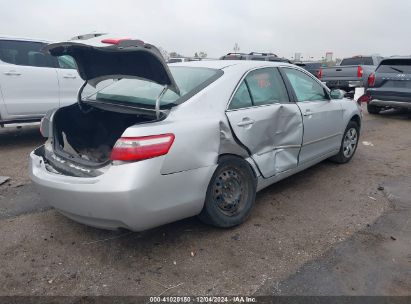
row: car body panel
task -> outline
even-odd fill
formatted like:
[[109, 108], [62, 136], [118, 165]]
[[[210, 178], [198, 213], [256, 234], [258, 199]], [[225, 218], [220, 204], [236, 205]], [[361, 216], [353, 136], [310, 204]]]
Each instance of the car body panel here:
[[[298, 163], [298, 156], [301, 145], [303, 133], [301, 114], [297, 104], [284, 104], [278, 103], [274, 104], [261, 106], [227, 111], [227, 115], [234, 133], [241, 143], [247, 147], [260, 170], [263, 176], [267, 178], [286, 170], [296, 167]], [[254, 122], [248, 125], [244, 125], [247, 121]]]
[[0, 82], [2, 85], [3, 98], [8, 117], [13, 118], [17, 118], [21, 116], [37, 116], [41, 117], [47, 110], [59, 107], [59, 85], [56, 70], [55, 68], [24, 66], [10, 64], [4, 63], [0, 63]]
[[343, 125], [342, 105], [337, 101], [329, 100], [317, 101], [299, 102], [298, 105], [300, 108], [303, 115], [304, 134], [302, 147], [300, 153], [299, 162], [304, 163], [313, 160], [320, 155], [324, 155], [331, 151], [338, 151], [340, 147], [342, 134], [344, 130]]
[[[30, 154], [31, 168], [30, 174], [40, 193], [51, 205], [64, 214], [80, 222], [96, 227], [110, 229], [125, 228], [138, 231], [143, 230], [198, 214], [202, 209], [209, 180], [214, 172], [216, 165], [167, 175], [160, 174], [160, 168], [164, 160], [164, 157], [123, 165], [111, 166], [105, 174], [94, 178], [79, 178], [52, 173], [46, 169], [43, 158], [34, 153]], [[147, 188], [148, 182], [152, 185]], [[178, 188], [178, 195], [172, 195], [177, 193]]]
[[[221, 77], [183, 103], [169, 110], [167, 117], [158, 121], [131, 126], [124, 131], [121, 137], [136, 137], [150, 135], [172, 133], [176, 136], [168, 155], [130, 163], [110, 163], [100, 176], [87, 178], [61, 175], [47, 168], [44, 158], [39, 151], [31, 153], [31, 178], [47, 201], [65, 215], [77, 221], [96, 227], [114, 229], [121, 227], [137, 231], [147, 229], [200, 213], [203, 207], [209, 181], [218, 165], [219, 156], [230, 154], [246, 160], [254, 172], [257, 180], [257, 189], [261, 190], [273, 183], [336, 154], [337, 150], [318, 153], [305, 162], [296, 164], [304, 130], [302, 123], [303, 119], [299, 107], [294, 103], [265, 106], [257, 110], [259, 117], [273, 118], [272, 126], [276, 132], [265, 133], [271, 142], [263, 144], [255, 143], [261, 153], [265, 151], [271, 156], [258, 164], [258, 159], [240, 139], [229, 120], [229, 116], [235, 116], [226, 111], [231, 98], [243, 76], [252, 69], [271, 67], [292, 67], [288, 64], [250, 61], [200, 61], [175, 64], [181, 66], [217, 68], [225, 71]], [[327, 101], [330, 105], [343, 107], [340, 133], [352, 118], [360, 114], [357, 103], [350, 100], [342, 99]], [[326, 119], [318, 128], [334, 130], [335, 123], [324, 109], [318, 117]], [[49, 120], [53, 121], [53, 115], [49, 115]], [[267, 131], [261, 127], [261, 132]]]

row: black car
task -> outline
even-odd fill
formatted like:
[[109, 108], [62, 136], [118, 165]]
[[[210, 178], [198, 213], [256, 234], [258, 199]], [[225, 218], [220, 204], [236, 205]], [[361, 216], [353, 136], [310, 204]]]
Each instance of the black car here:
[[322, 65], [322, 63], [320, 62], [295, 62], [294, 64], [303, 68], [318, 78], [320, 69], [321, 69]]
[[381, 61], [374, 73], [369, 75], [367, 85], [366, 94], [362, 96], [360, 101], [367, 102], [367, 109], [370, 114], [378, 114], [382, 109], [399, 108], [411, 109], [411, 57], [397, 57], [395, 58], [387, 58]]

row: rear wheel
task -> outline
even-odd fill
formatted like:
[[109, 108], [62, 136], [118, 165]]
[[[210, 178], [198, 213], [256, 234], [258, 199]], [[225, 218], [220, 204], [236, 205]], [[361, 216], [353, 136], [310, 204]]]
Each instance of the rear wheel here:
[[346, 163], [351, 160], [357, 148], [359, 139], [359, 127], [357, 123], [353, 121], [350, 121], [347, 126], [344, 133], [340, 148], [339, 153], [330, 159], [331, 160], [338, 163]]
[[240, 158], [232, 156], [221, 157], [217, 168], [210, 181], [207, 191], [205, 203], [199, 217], [205, 223], [224, 228], [232, 227], [243, 223], [247, 218], [250, 213], [252, 207], [255, 200], [256, 190], [256, 180], [253, 172], [248, 163]]
[[369, 104], [367, 104], [367, 110], [369, 114], [379, 114], [381, 110], [381, 107], [374, 106]]

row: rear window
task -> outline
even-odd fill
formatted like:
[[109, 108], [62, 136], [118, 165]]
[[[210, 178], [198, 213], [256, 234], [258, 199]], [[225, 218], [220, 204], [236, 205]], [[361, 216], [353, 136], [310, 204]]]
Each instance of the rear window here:
[[[154, 108], [157, 99], [164, 87], [156, 83], [139, 79], [131, 78], [124, 78], [119, 80], [108, 82], [108, 86], [99, 85], [97, 91], [90, 94], [90, 88], [83, 90], [91, 95], [85, 98], [88, 102], [98, 100], [102, 101], [115, 102], [130, 104], [147, 108]], [[170, 67], [170, 70], [180, 90], [181, 96], [168, 89], [161, 99], [160, 103], [162, 107], [172, 106], [182, 102], [202, 89], [221, 76], [223, 72], [220, 70], [205, 68], [183, 67]]]
[[351, 58], [347, 58], [342, 60], [340, 64], [340, 66], [355, 65], [374, 65], [372, 57], [355, 57]]
[[393, 73], [397, 74], [400, 73], [411, 74], [411, 59], [389, 59], [381, 62], [380, 66], [378, 67], [376, 71], [382, 73]]

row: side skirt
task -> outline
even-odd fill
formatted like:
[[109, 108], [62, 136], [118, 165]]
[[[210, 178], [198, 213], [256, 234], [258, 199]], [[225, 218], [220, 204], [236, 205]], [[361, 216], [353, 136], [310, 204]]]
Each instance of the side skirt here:
[[257, 186], [257, 192], [273, 184], [294, 174], [304, 170], [329, 158], [335, 155], [340, 151], [338, 150], [334, 150], [320, 157], [308, 162], [299, 165], [295, 168], [282, 172], [272, 177], [266, 179], [261, 176], [258, 177]]

